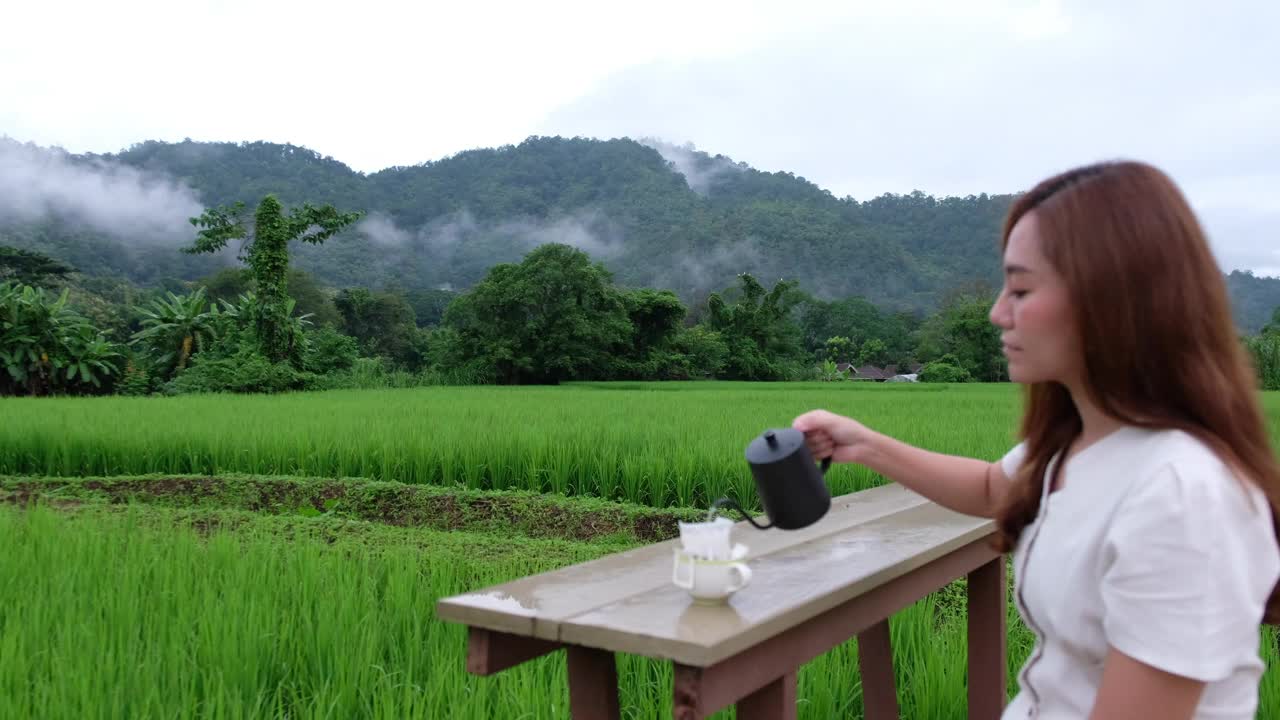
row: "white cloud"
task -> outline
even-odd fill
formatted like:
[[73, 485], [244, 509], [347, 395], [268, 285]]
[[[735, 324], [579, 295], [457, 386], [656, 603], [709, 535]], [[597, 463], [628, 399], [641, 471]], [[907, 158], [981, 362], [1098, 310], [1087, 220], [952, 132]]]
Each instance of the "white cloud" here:
[[[1280, 210], [1280, 124], [1273, 122], [1280, 107], [1280, 47], [1271, 36], [1280, 22], [1280, 4], [1259, 2], [1206, 5], [975, 2], [946, 4], [924, 13], [919, 3], [891, 4], [880, 14], [856, 14], [813, 26], [801, 41], [784, 35], [772, 43], [732, 57], [634, 66], [616, 74], [592, 93], [562, 107], [544, 121], [541, 131], [588, 136], [657, 136], [676, 143], [689, 142], [762, 169], [792, 171], [838, 194], [867, 199], [885, 192], [951, 194], [1016, 192], [1055, 172], [1094, 160], [1127, 157], [1153, 162], [1173, 175], [1205, 218], [1223, 266], [1233, 268], [1267, 255], [1275, 234], [1265, 220]], [[1240, 192], [1225, 197], [1213, 188], [1229, 187]]]
[[772, 31], [777, 10], [762, 12], [751, 4], [714, 0], [692, 4], [662, 0], [620, 9], [585, 0], [551, 3], [492, 2], [428, 3], [277, 0], [266, 3], [238, 0], [179, 3], [139, 0], [111, 4], [57, 1], [6, 6], [5, 25], [24, 31], [7, 33], [0, 51], [0, 133], [74, 151], [114, 151], [142, 139], [263, 140], [300, 143], [366, 171], [442, 157], [467, 148], [517, 142], [533, 132], [540, 116], [584, 93], [617, 69], [665, 57], [704, 58], [734, 52]]
[[10, 142], [0, 138], [0, 221], [37, 221], [53, 215], [72, 218], [127, 241], [176, 244], [189, 242], [196, 234], [188, 219], [200, 215], [203, 208], [189, 188], [167, 177], [144, 172], [128, 166], [105, 162], [74, 162], [63, 152]]

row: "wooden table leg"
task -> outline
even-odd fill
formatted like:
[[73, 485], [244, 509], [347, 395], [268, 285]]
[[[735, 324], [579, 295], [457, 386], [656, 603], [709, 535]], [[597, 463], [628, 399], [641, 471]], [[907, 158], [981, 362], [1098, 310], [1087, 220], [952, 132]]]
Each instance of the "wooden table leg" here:
[[737, 720], [795, 720], [797, 716], [797, 705], [796, 690], [797, 676], [794, 670], [735, 703]]
[[899, 715], [890, 636], [889, 621], [884, 619], [858, 634], [858, 659], [863, 691], [865, 717], [869, 720], [899, 719]]
[[968, 717], [974, 720], [997, 720], [1002, 713], [1006, 700], [1006, 671], [1007, 655], [1006, 632], [1006, 560], [1002, 555], [968, 574], [967, 621], [968, 647]]
[[614, 653], [597, 649], [570, 645], [567, 649], [567, 663], [570, 697], [570, 712], [573, 720], [619, 720], [620, 716], [616, 662]]

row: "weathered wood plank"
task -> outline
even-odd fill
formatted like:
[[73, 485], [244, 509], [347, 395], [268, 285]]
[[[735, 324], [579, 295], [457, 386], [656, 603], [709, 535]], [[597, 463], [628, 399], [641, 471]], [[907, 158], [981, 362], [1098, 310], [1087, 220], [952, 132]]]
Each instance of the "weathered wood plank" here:
[[960, 577], [988, 562], [994, 554], [982, 539], [933, 561], [911, 573], [894, 579], [821, 614], [741, 651], [733, 653], [709, 665], [694, 665], [675, 659], [674, 705], [689, 718], [705, 717], [760, 690], [785, 673], [792, 672], [814, 658], [884, 622], [885, 618], [945, 584], [951, 579]]
[[[992, 529], [990, 521], [954, 513], [934, 504], [920, 505], [804, 543], [749, 560], [754, 581], [722, 606], [695, 605], [686, 592], [665, 582], [659, 587], [560, 621], [559, 641], [676, 660], [687, 665], [706, 667], [776, 636], [849, 601], [868, 594], [931, 563], [967, 548], [960, 558], [913, 579], [911, 587], [930, 587], [912, 600], [980, 566], [996, 555], [984, 545]], [[899, 607], [887, 607], [882, 614], [864, 617], [868, 624], [885, 617]]]
[[[555, 641], [559, 640], [563, 620], [640, 595], [670, 588], [672, 553], [679, 540], [670, 540], [455, 596], [438, 600], [435, 613], [443, 620]], [[797, 531], [756, 530], [744, 521], [735, 524], [732, 540], [749, 545], [751, 558], [757, 559], [787, 553], [797, 547], [930, 503], [921, 496], [893, 483], [889, 485], [833, 498], [832, 509], [819, 523]], [[755, 592], [759, 579], [748, 590]]]

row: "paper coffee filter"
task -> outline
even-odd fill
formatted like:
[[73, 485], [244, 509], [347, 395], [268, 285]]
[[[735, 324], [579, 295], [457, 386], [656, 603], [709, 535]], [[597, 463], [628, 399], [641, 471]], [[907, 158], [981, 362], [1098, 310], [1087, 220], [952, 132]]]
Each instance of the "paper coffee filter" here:
[[682, 547], [685, 553], [694, 557], [710, 560], [729, 560], [731, 555], [730, 532], [734, 523], [728, 518], [719, 517], [711, 522], [690, 523], [678, 522]]

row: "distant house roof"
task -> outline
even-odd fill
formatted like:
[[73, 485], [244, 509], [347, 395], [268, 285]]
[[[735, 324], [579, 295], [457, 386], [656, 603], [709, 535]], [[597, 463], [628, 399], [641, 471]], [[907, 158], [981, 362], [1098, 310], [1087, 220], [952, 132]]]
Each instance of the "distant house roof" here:
[[921, 369], [923, 368], [923, 364], [919, 363], [911, 363], [908, 367], [909, 373], [914, 374], [918, 374]]
[[886, 376], [882, 370], [871, 365], [866, 365], [855, 370], [858, 376], [870, 379], [878, 380], [885, 379]]
[[848, 362], [844, 362], [842, 363], [838, 363], [836, 366], [837, 371], [842, 373], [848, 371], [852, 366], [852, 364]]

